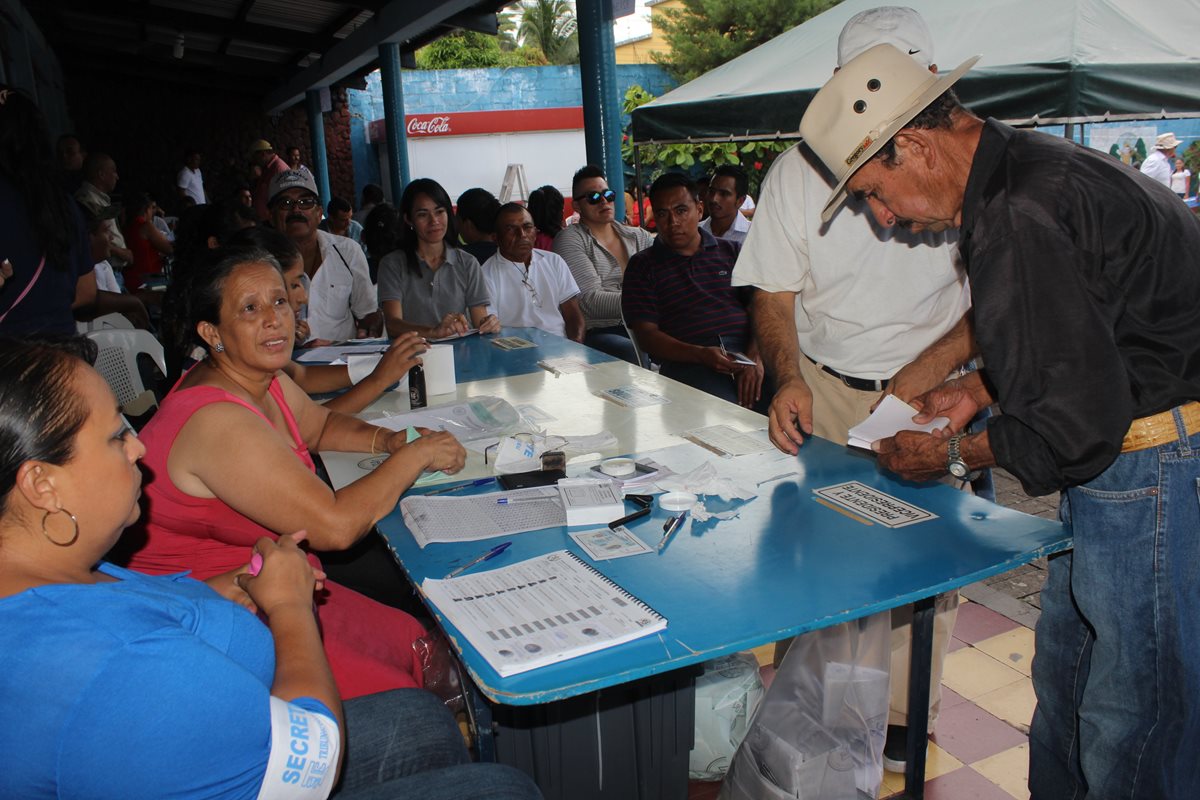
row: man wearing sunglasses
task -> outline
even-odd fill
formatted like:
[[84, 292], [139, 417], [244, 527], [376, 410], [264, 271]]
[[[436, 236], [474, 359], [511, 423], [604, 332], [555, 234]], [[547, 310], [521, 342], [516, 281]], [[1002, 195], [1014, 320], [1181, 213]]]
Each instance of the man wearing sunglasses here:
[[599, 168], [588, 165], [577, 171], [572, 182], [572, 198], [580, 217], [579, 224], [566, 226], [555, 238], [554, 251], [565, 260], [580, 290], [579, 302], [586, 321], [584, 344], [636, 364], [634, 348], [626, 333], [621, 316], [621, 289], [625, 267], [633, 255], [649, 247], [654, 238], [643, 229], [626, 226], [615, 221], [615, 196]]
[[306, 168], [282, 171], [271, 180], [268, 204], [272, 226], [295, 242], [302, 255], [309, 297], [307, 317], [312, 343], [347, 339], [368, 335], [378, 335], [382, 330], [382, 320], [363, 249], [351, 239], [320, 230], [322, 211], [314, 178]]

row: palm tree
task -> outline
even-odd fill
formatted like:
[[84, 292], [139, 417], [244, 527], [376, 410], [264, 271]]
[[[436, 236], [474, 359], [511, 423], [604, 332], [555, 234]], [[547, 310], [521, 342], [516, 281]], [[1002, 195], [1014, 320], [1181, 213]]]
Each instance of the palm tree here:
[[518, 35], [523, 46], [538, 46], [552, 64], [569, 64], [578, 62], [578, 40], [577, 23], [573, 9], [568, 0], [524, 0]]

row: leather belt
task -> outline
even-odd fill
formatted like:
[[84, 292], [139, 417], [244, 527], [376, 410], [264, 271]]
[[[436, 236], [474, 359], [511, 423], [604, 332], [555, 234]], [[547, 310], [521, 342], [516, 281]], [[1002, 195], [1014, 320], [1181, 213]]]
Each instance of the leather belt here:
[[[1122, 442], [1121, 453], [1134, 452], [1174, 442], [1180, 438], [1172, 409], [1153, 415], [1136, 419], [1132, 423]], [[1200, 402], [1192, 401], [1178, 407], [1188, 436], [1200, 431]]]
[[844, 375], [825, 365], [819, 363], [805, 354], [806, 358], [815, 365], [820, 367], [823, 371], [838, 379], [847, 386], [858, 391], [877, 392], [882, 392], [890, 382], [890, 378], [881, 380], [865, 379]]

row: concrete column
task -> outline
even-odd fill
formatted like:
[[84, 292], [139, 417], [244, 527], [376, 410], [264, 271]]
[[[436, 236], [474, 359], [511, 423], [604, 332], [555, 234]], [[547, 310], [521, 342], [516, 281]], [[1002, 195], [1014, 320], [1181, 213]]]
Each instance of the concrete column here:
[[306, 107], [308, 123], [310, 131], [310, 144], [312, 155], [312, 171], [318, 187], [322, 208], [326, 208], [331, 198], [328, 170], [328, 160], [326, 148], [320, 92], [318, 89], [308, 89], [306, 93]]
[[623, 163], [621, 157], [621, 136], [620, 115], [622, 100], [617, 82], [615, 66], [615, 45], [613, 33], [613, 14], [611, 0], [578, 0], [576, 13], [578, 22], [582, 95], [587, 161], [604, 169], [610, 187], [616, 194], [615, 207], [616, 217], [619, 221], [625, 217]]
[[385, 119], [386, 143], [388, 155], [389, 179], [393, 203], [398, 205], [404, 186], [410, 181], [410, 169], [408, 155], [401, 69], [400, 46], [395, 43], [385, 43], [378, 46]]

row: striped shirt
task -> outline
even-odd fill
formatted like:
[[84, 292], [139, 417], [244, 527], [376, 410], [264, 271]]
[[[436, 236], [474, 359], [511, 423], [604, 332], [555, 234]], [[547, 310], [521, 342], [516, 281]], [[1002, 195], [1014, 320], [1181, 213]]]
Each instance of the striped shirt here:
[[739, 346], [752, 338], [749, 315], [740, 299], [740, 291], [731, 285], [731, 276], [740, 247], [739, 243], [714, 237], [707, 231], [701, 230], [701, 247], [694, 255], [686, 256], [671, 250], [660, 237], [651, 247], [632, 256], [626, 270], [622, 295], [622, 306], [626, 323], [645, 322], [655, 324], [664, 333], [682, 342], [698, 346], [719, 346], [718, 335]]

